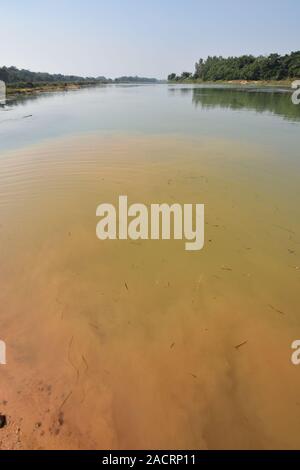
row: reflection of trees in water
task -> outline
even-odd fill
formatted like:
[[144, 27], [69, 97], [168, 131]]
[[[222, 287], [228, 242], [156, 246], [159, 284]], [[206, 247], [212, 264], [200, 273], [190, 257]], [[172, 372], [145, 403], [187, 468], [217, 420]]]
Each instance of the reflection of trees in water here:
[[193, 102], [196, 106], [200, 106], [205, 109], [214, 108], [218, 107], [235, 110], [245, 109], [254, 110], [259, 113], [268, 112], [278, 115], [290, 120], [300, 120], [300, 107], [293, 104], [291, 100], [291, 93], [267, 90], [262, 91], [247, 89], [248, 90], [224, 89], [195, 88], [193, 91]]
[[289, 120], [300, 121], [300, 107], [293, 104], [291, 100], [291, 93], [272, 89], [257, 89], [245, 88], [241, 89], [235, 88], [207, 87], [185, 88], [169, 88], [173, 92], [179, 92], [184, 95], [192, 92], [192, 100], [195, 106], [204, 109], [221, 108], [235, 110], [240, 110], [244, 109], [253, 110], [259, 113], [269, 112]]
[[[192, 94], [192, 101], [195, 106], [206, 110], [216, 108], [221, 108], [235, 110], [240, 110], [244, 109], [253, 110], [259, 113], [269, 112], [282, 117], [285, 119], [293, 121], [300, 121], [300, 105], [293, 105], [291, 98], [291, 92], [283, 92], [279, 90], [267, 89], [226, 87], [217, 86], [213, 87], [204, 85], [203, 87], [169, 87], [168, 91], [171, 94], [185, 96]], [[36, 93], [8, 96], [5, 104], [0, 104], [0, 109], [26, 105], [28, 101], [46, 99], [54, 96], [55, 92]], [[56, 92], [60, 94], [69, 94], [69, 90]]]
[[[25, 106], [28, 102], [37, 100], [48, 99], [56, 95], [60, 96], [65, 95], [76, 92], [76, 94], [79, 90], [68, 89], [64, 90], [60, 89], [56, 91], [47, 91], [27, 93], [19, 93], [7, 95], [6, 99], [6, 103], [3, 107], [9, 108], [17, 106]], [[99, 85], [83, 87], [79, 91], [88, 91], [94, 88], [103, 88], [107, 85], [97, 84]]]
[[[6, 101], [5, 107], [8, 108], [18, 106], [22, 106], [26, 105], [29, 101], [33, 101], [37, 100], [46, 99], [54, 95], [56, 93], [54, 92], [44, 92], [42, 93], [37, 93], [9, 95], [7, 96]], [[66, 94], [69, 92], [65, 91], [61, 91], [58, 93], [62, 94]]]

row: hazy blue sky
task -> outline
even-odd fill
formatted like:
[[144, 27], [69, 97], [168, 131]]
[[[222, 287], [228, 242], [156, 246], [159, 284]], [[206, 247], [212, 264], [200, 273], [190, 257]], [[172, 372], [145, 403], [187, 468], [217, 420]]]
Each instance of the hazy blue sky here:
[[252, 0], [248, 2], [241, 0], [105, 0], [0, 0], [0, 65], [12, 65], [37, 71], [59, 72], [89, 76], [105, 75], [111, 77], [134, 74], [164, 78], [170, 72], [192, 71], [195, 60], [208, 55], [237, 55], [245, 53], [262, 54], [273, 52], [284, 53], [300, 49], [300, 0]]

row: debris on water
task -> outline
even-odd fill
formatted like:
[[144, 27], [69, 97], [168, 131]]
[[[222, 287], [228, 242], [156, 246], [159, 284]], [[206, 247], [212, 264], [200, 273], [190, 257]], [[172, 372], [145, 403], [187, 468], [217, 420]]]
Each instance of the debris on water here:
[[72, 389], [63, 401], [60, 406], [59, 409], [61, 409], [66, 403], [72, 395], [73, 394], [73, 390]]
[[286, 315], [286, 313], [274, 307], [273, 305], [269, 304], [268, 306], [273, 310], [278, 313], [282, 315]]
[[61, 427], [64, 423], [64, 414], [61, 410], [58, 417], [58, 422]]
[[244, 346], [249, 342], [247, 341], [245, 341], [235, 346], [236, 351], [237, 350]]
[[273, 225], [273, 226], [289, 233], [295, 235], [295, 232], [285, 227], [278, 225]]
[[84, 362], [86, 369], [87, 372], [89, 368], [88, 363], [84, 355], [82, 355], [82, 361]]
[[29, 118], [33, 116], [32, 114], [28, 115], [23, 116], [23, 119]]
[[223, 265], [221, 269], [225, 271], [232, 271], [232, 268], [224, 266]]
[[7, 424], [7, 420], [6, 415], [4, 415], [0, 414], [0, 429], [4, 428]]
[[70, 364], [73, 368], [75, 370], [76, 374], [77, 381], [78, 381], [80, 374], [79, 370], [73, 362], [71, 356], [71, 350], [73, 342], [74, 337], [72, 336], [70, 341], [69, 344], [68, 353], [67, 357]]

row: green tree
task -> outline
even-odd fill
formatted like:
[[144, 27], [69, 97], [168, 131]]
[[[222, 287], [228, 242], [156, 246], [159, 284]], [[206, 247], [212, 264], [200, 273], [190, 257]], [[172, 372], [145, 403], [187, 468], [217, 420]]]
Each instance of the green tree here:
[[176, 74], [174, 73], [172, 73], [168, 75], [168, 81], [174, 81], [176, 78]]

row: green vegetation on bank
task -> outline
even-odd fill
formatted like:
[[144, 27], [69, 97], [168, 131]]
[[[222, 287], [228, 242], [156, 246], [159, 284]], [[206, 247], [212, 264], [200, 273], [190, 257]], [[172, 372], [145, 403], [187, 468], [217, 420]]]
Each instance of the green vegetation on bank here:
[[150, 78], [134, 76], [121, 76], [123, 77], [114, 78], [116, 79], [110, 81], [113, 83], [157, 83], [160, 81], [154, 78]]
[[72, 75], [53, 74], [37, 72], [33, 72], [23, 69], [19, 69], [13, 66], [9, 67], [0, 67], [0, 80], [3, 80], [7, 86], [8, 92], [26, 92], [44, 90], [48, 90], [50, 91], [60, 89], [77, 88], [82, 86], [86, 86], [98, 84], [123, 83], [156, 83], [157, 79], [134, 76], [125, 76], [114, 79], [107, 78], [103, 76], [95, 77], [83, 77]]
[[245, 55], [238, 57], [231, 57], [225, 58], [216, 56], [212, 57], [209, 56], [206, 60], [200, 59], [195, 65], [195, 69], [194, 73], [184, 72], [180, 75], [173, 73], [168, 76], [168, 80], [172, 82], [181, 81], [233, 81], [237, 80], [252, 81], [278, 81], [291, 80], [300, 76], [300, 51], [296, 51], [282, 56], [278, 54], [274, 53], [267, 56], [261, 56], [255, 57], [251, 55]]
[[3, 80], [7, 85], [26, 84], [32, 84], [32, 86], [43, 83], [51, 84], [52, 83], [70, 83], [99, 82], [106, 81], [106, 77], [99, 77], [95, 78], [91, 77], [83, 77], [72, 75], [53, 74], [37, 72], [32, 72], [28, 70], [23, 69], [19, 69], [13, 66], [9, 67], [0, 67], [0, 80]]

